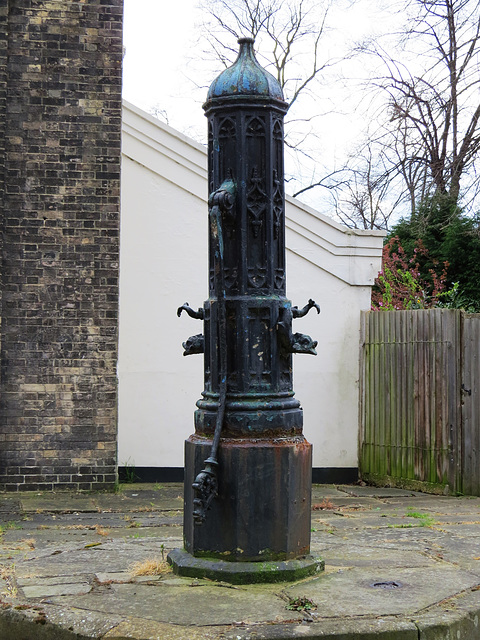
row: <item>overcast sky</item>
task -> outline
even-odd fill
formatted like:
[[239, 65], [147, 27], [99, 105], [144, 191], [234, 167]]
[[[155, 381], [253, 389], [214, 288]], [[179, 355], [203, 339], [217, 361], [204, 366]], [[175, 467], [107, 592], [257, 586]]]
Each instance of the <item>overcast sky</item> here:
[[200, 16], [196, 8], [197, 0], [124, 0], [124, 45], [126, 52], [124, 59], [124, 76], [123, 95], [126, 100], [149, 112], [155, 106], [166, 111], [171, 125], [185, 132], [193, 122], [202, 128], [206, 122], [201, 107], [200, 95], [196, 97], [197, 103], [192, 97], [192, 82], [188, 79], [189, 67], [189, 58], [196, 39], [195, 25], [199, 22]]

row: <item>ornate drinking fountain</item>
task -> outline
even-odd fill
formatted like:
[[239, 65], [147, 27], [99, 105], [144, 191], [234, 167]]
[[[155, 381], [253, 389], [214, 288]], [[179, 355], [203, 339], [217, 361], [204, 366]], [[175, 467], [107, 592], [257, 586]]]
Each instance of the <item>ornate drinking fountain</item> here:
[[278, 81], [258, 64], [254, 54], [252, 38], [241, 38], [238, 60], [213, 81], [203, 108], [208, 119], [209, 231], [209, 299], [196, 311], [186, 303], [177, 310], [203, 322], [203, 333], [190, 337], [184, 344], [184, 355], [204, 353], [204, 390], [195, 410], [195, 432], [185, 443], [185, 472], [184, 549], [174, 549], [168, 558], [177, 574], [237, 582], [266, 582], [298, 579], [324, 568], [321, 560], [310, 555], [311, 465], [312, 446], [303, 437], [303, 412], [293, 390], [292, 353], [316, 354], [316, 343], [309, 336], [293, 332], [292, 321], [305, 315], [311, 309], [321, 310], [312, 299], [300, 310], [286, 298], [284, 162], [283, 118], [288, 108]]

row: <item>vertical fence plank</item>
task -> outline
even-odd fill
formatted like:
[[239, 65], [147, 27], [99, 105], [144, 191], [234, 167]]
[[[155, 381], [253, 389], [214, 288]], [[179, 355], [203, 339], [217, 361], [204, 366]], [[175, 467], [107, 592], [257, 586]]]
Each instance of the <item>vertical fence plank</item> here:
[[385, 395], [385, 407], [386, 411], [385, 418], [385, 475], [392, 476], [396, 456], [395, 443], [395, 438], [394, 401], [395, 397], [394, 388], [394, 374], [395, 362], [394, 358], [395, 354], [391, 351], [394, 343], [394, 313], [390, 312], [385, 327], [384, 337], [385, 363], [385, 382], [386, 386]]
[[368, 398], [366, 391], [368, 387], [368, 365], [369, 361], [368, 356], [367, 319], [367, 315], [365, 311], [361, 311], [360, 316], [360, 349], [359, 372], [359, 415], [358, 454], [359, 460], [368, 457], [367, 448], [367, 426], [365, 420], [365, 416], [369, 413]]
[[413, 468], [414, 470], [413, 477], [416, 478], [420, 477], [420, 461], [421, 433], [420, 429], [421, 421], [421, 409], [419, 401], [421, 391], [420, 387], [421, 383], [421, 377], [419, 373], [422, 367], [421, 348], [419, 340], [421, 333], [421, 326], [419, 326], [422, 316], [418, 314], [412, 314], [412, 335], [409, 340], [413, 343], [414, 359], [413, 378], [413, 398], [414, 402], [413, 429], [413, 439], [414, 455]]
[[[446, 431], [444, 404], [444, 400], [446, 389], [444, 389], [445, 363], [445, 337], [444, 332], [445, 328], [448, 324], [448, 315], [443, 314], [436, 314], [436, 321], [433, 328], [433, 336], [435, 344], [435, 349], [433, 365], [434, 369], [432, 377], [432, 383], [434, 387], [432, 426], [433, 430], [432, 437], [435, 443], [441, 442], [444, 449], [446, 448], [448, 453], [448, 434]], [[436, 450], [432, 448], [430, 464], [439, 478], [446, 480], [443, 456], [438, 456]]]
[[465, 314], [463, 325], [463, 354], [462, 393], [463, 431], [462, 453], [463, 471], [463, 483], [462, 491], [467, 494], [480, 495], [480, 391], [480, 314]]
[[392, 357], [393, 361], [391, 374], [392, 378], [392, 421], [391, 425], [392, 439], [392, 458], [393, 462], [391, 475], [395, 477], [401, 477], [403, 472], [402, 455], [403, 430], [402, 411], [402, 392], [401, 394], [403, 376], [401, 358], [401, 335], [402, 331], [399, 314], [394, 314], [392, 319], [391, 342]]
[[407, 398], [406, 425], [407, 455], [407, 472], [405, 477], [413, 480], [415, 476], [414, 464], [415, 448], [415, 414], [414, 410], [415, 406], [415, 345], [411, 338], [413, 334], [413, 323], [414, 317], [412, 313], [407, 313], [404, 317], [405, 331], [404, 346], [407, 356], [407, 366], [405, 374], [405, 383]]
[[462, 356], [462, 323], [463, 312], [452, 310], [449, 315], [450, 327], [449, 332], [451, 339], [446, 342], [446, 357], [448, 361], [448, 389], [447, 393], [448, 401], [447, 409], [448, 413], [447, 435], [448, 441], [448, 459], [446, 463], [446, 467], [450, 489], [454, 492], [461, 489], [462, 481], [462, 425], [461, 388]]
[[408, 477], [408, 424], [407, 420], [409, 399], [408, 394], [408, 364], [409, 362], [406, 335], [407, 330], [405, 322], [401, 315], [396, 314], [396, 328], [397, 342], [396, 347], [397, 369], [397, 395], [399, 399], [397, 414], [398, 454], [400, 461], [398, 477]]
[[462, 383], [462, 402], [463, 436], [463, 469], [464, 473], [463, 492], [470, 493], [476, 489], [476, 483], [473, 479], [476, 469], [476, 435], [473, 427], [475, 420], [475, 411], [470, 400], [469, 392], [474, 393], [474, 384], [473, 384], [475, 365], [475, 356], [471, 353], [474, 348], [475, 332], [475, 324], [471, 322], [471, 317], [468, 316], [464, 318], [463, 329], [463, 360]]
[[373, 366], [374, 370], [373, 375], [374, 392], [373, 403], [373, 409], [371, 417], [373, 435], [372, 444], [372, 454], [373, 458], [372, 465], [374, 472], [378, 473], [379, 459], [378, 453], [379, 435], [381, 430], [378, 406], [380, 397], [379, 393], [380, 375], [379, 371], [380, 363], [380, 357], [378, 341], [378, 327], [379, 319], [375, 317], [376, 313], [371, 315], [372, 323], [371, 327], [372, 331], [372, 345]]
[[368, 382], [369, 386], [368, 390], [369, 404], [368, 425], [369, 459], [369, 468], [374, 469], [375, 467], [375, 452], [374, 450], [375, 434], [374, 430], [375, 426], [375, 417], [374, 413], [375, 401], [375, 356], [373, 343], [374, 333], [374, 327], [372, 315], [369, 313], [368, 322], [368, 334], [366, 338], [368, 341], [369, 373]]

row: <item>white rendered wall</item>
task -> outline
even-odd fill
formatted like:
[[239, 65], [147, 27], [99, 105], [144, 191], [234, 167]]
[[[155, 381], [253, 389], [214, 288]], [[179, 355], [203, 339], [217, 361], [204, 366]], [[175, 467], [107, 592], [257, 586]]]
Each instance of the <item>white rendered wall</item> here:
[[358, 384], [359, 362], [359, 310], [370, 308], [370, 287], [353, 287], [344, 283], [300, 257], [287, 251], [287, 297], [300, 307], [311, 297], [321, 306], [321, 315], [311, 312], [306, 317], [294, 320], [294, 331], [306, 333], [318, 341], [317, 356], [293, 354], [294, 390], [304, 410], [304, 433], [308, 441], [313, 444], [313, 467], [358, 467], [357, 457], [358, 435]]
[[[202, 332], [202, 322], [176, 315], [176, 308], [187, 301], [194, 308], [201, 307], [207, 296], [207, 204], [206, 153], [202, 147], [130, 105], [125, 104], [123, 130], [119, 368], [119, 421], [118, 454], [119, 465], [132, 464], [138, 467], [183, 467], [183, 442], [193, 431], [193, 411], [203, 388], [203, 356], [182, 357], [182, 343], [191, 335]], [[314, 448], [314, 467], [357, 467], [359, 322], [360, 311], [370, 307], [370, 287], [380, 267], [382, 233], [351, 232], [290, 198], [287, 202], [287, 295], [294, 305], [303, 306], [311, 297], [321, 305], [322, 311], [294, 321], [294, 331], [309, 334], [318, 341], [318, 356], [294, 355], [294, 388], [304, 410], [304, 433]]]

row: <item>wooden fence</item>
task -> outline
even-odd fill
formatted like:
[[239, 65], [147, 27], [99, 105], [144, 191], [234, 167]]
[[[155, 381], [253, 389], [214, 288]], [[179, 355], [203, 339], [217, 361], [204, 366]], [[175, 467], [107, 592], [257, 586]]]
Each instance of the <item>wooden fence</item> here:
[[478, 389], [480, 378], [480, 314], [469, 315], [457, 310], [434, 309], [406, 311], [367, 312], [362, 315], [361, 336], [360, 471], [363, 478], [370, 482], [480, 495], [480, 413]]

